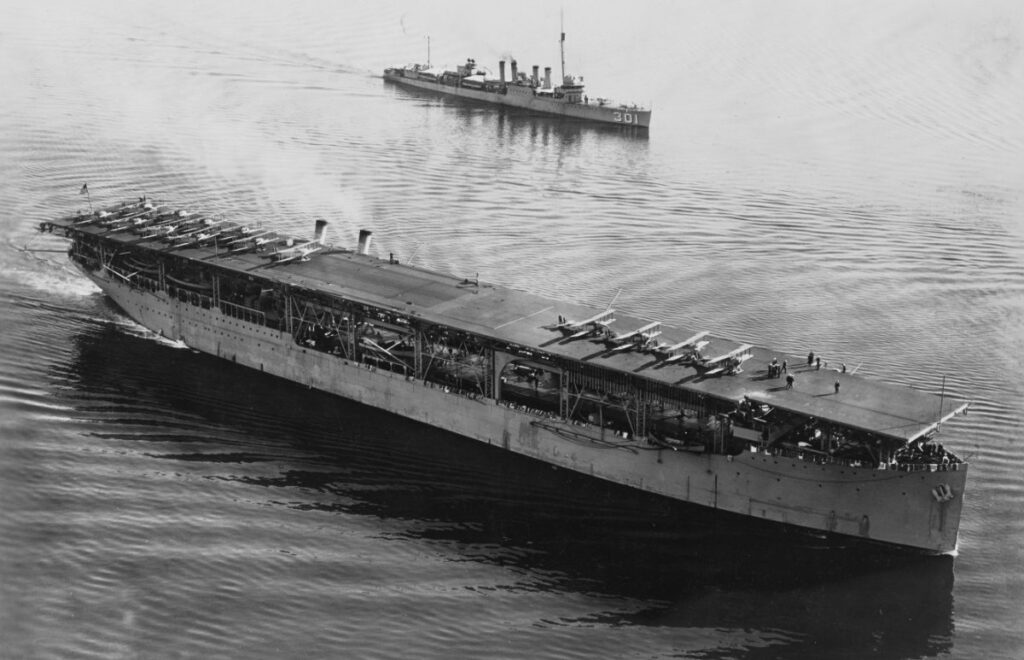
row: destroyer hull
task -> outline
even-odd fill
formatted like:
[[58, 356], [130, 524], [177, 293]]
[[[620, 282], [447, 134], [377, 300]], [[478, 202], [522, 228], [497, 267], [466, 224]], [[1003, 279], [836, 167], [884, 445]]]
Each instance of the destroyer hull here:
[[[547, 463], [684, 502], [818, 531], [886, 543], [932, 554], [946, 554], [955, 552], [967, 470], [966, 463], [949, 470], [909, 472], [823, 463], [746, 450], [734, 456], [615, 444], [597, 432], [500, 404], [494, 398], [461, 396], [420, 380], [331, 356], [296, 344], [289, 333], [227, 315], [215, 306], [208, 309], [183, 302], [165, 293], [142, 290], [101, 270], [82, 270], [134, 321], [165, 337], [182, 341], [189, 347], [247, 367], [346, 398]], [[936, 489], [946, 487], [959, 496], [944, 501], [934, 496]]]
[[499, 91], [489, 91], [446, 84], [436, 81], [409, 77], [396, 73], [384, 73], [384, 79], [397, 84], [430, 91], [438, 94], [510, 107], [521, 108], [532, 112], [615, 125], [649, 128], [651, 117], [651, 110], [624, 106], [602, 105], [595, 102], [575, 103], [565, 102], [540, 94], [535, 94], [532, 87], [509, 85], [504, 93]]

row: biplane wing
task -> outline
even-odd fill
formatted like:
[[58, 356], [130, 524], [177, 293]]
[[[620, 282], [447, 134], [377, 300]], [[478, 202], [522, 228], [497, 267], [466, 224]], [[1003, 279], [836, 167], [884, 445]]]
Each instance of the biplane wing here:
[[675, 352], [669, 355], [664, 360], [665, 364], [670, 364], [688, 359], [700, 359], [700, 351], [710, 343], [705, 340], [701, 340], [689, 345], [682, 347]]
[[599, 333], [615, 321], [613, 317], [614, 309], [609, 308], [584, 320], [579, 321], [571, 320], [559, 317], [559, 322], [546, 328], [559, 331], [566, 335], [566, 342]]
[[287, 245], [264, 255], [273, 262], [280, 263], [284, 263], [299, 260], [307, 260], [312, 254], [325, 248], [325, 234], [327, 222], [319, 218], [316, 222], [315, 236], [312, 240], [296, 245]]
[[168, 239], [174, 241], [182, 241], [174, 244], [176, 248], [185, 247], [212, 238], [213, 232], [220, 233], [216, 228], [226, 222], [222, 220], [213, 222], [205, 221], [201, 222], [199, 226], [195, 227], [183, 232], [170, 235]]
[[739, 347], [725, 354], [704, 361], [699, 365], [707, 370], [704, 375], [709, 376], [717, 375], [725, 372], [734, 373], [738, 371], [741, 364], [753, 356], [750, 350], [753, 346], [749, 344], [744, 344]]
[[[676, 344], [667, 347], [664, 351], [671, 353], [682, 349], [694, 347], [710, 333], [707, 331], [702, 331]], [[708, 342], [703, 342], [705, 346]]]
[[644, 350], [651, 345], [655, 338], [662, 334], [660, 322], [653, 322], [631, 331], [621, 334], [600, 339], [609, 347], [609, 351], [613, 353], [617, 352], [633, 350]]
[[311, 241], [303, 244], [282, 248], [263, 256], [265, 256], [274, 262], [280, 264], [298, 260], [305, 260], [312, 254], [323, 249], [324, 245], [317, 241]]
[[272, 233], [270, 230], [262, 230], [264, 231], [251, 232], [230, 241], [227, 245], [231, 245], [250, 241], [254, 241], [262, 237], [264, 237]]
[[707, 331], [702, 331], [680, 342], [671, 345], [665, 344], [660, 345], [654, 350], [668, 363], [673, 363], [692, 356], [710, 342], [702, 339], [710, 333]]
[[559, 317], [559, 322], [546, 328], [550, 329], [573, 332], [596, 323], [609, 323], [609, 319], [615, 310], [609, 309], [594, 315], [586, 319], [578, 321]]
[[619, 345], [629, 341], [637, 337], [652, 338], [659, 335], [661, 332], [660, 328], [661, 322], [653, 322], [631, 331], [611, 336], [606, 338], [607, 342], [612, 344]]

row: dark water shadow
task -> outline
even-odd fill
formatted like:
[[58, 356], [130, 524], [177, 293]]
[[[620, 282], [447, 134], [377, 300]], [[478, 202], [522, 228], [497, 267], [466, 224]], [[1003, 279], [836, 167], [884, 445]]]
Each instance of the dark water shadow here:
[[398, 100], [433, 104], [440, 103], [464, 121], [468, 121], [483, 118], [487, 126], [511, 136], [522, 133], [532, 136], [557, 137], [572, 144], [584, 136], [618, 139], [643, 144], [649, 141], [649, 129], [633, 126], [609, 124], [534, 112], [524, 108], [496, 105], [480, 100], [456, 97], [430, 90], [406, 87], [384, 79], [382, 83]]
[[559, 469], [192, 351], [174, 349], [110, 326], [88, 328], [75, 338], [75, 359], [59, 377], [65, 398], [94, 404], [106, 394], [131, 394], [140, 405], [243, 434], [250, 445], [230, 452], [204, 452], [201, 426], [182, 449], [162, 455], [166, 459], [239, 464], [272, 460], [280, 467], [276, 476], [236, 470], [230, 478], [279, 490], [293, 488], [317, 493], [314, 503], [301, 506], [408, 523], [403, 536], [416, 542], [441, 543], [475, 562], [491, 562], [540, 576], [537, 589], [606, 594], [642, 600], [646, 605], [633, 615], [613, 614], [616, 625], [786, 630], [793, 639], [768, 648], [744, 650], [743, 657], [780, 657], [783, 648], [815, 650], [807, 657], [917, 657], [948, 652], [952, 646], [953, 559], [925, 558], [854, 540], [823, 537], [778, 525], [668, 500]]

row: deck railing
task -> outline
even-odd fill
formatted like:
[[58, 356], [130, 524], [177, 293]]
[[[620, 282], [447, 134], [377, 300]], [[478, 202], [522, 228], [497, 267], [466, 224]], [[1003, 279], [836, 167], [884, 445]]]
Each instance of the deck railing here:
[[778, 457], [792, 458], [817, 464], [834, 464], [857, 468], [883, 469], [906, 472], [916, 472], [920, 471], [935, 472], [957, 471], [961, 463], [957, 462], [941, 463], [900, 463], [896, 462], [882, 463], [877, 466], [869, 462], [834, 456], [823, 453], [782, 447], [760, 448], [751, 446], [750, 453], [762, 453], [769, 456]]

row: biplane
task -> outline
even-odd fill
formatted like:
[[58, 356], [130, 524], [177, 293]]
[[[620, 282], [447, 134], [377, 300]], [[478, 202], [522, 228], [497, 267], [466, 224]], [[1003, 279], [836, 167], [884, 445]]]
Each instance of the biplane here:
[[257, 229], [250, 225], [246, 225], [244, 226], [233, 226], [226, 230], [222, 235], [225, 245], [230, 242], [240, 241], [245, 240], [257, 232]]
[[184, 241], [175, 245], [176, 248], [199, 246], [214, 240], [222, 234], [224, 230], [218, 227], [222, 221], [212, 224], [197, 233], [194, 234]]
[[631, 331], [619, 334], [608, 333], [600, 340], [613, 352], [632, 350], [643, 350], [649, 347], [656, 337], [662, 334], [661, 322], [653, 322]]
[[315, 227], [314, 239], [301, 244], [282, 247], [263, 256], [268, 258], [275, 264], [282, 264], [294, 261], [305, 261], [314, 253], [324, 249], [327, 222], [321, 219], [317, 219]]
[[123, 221], [122, 215], [105, 210], [97, 212], [95, 220], [100, 226], [107, 228], [115, 226]]
[[662, 359], [664, 364], [670, 364], [682, 361], [700, 361], [702, 358], [700, 352], [709, 342], [703, 339], [710, 333], [707, 331], [702, 331], [690, 337], [683, 341], [671, 345], [663, 343], [654, 347], [653, 351], [658, 357]]
[[164, 240], [174, 243], [173, 248], [181, 248], [200, 244], [203, 240], [207, 240], [220, 231], [215, 229], [226, 221], [211, 221], [207, 219], [203, 219], [195, 226], [191, 227], [185, 231], [174, 232], [168, 235]]
[[265, 255], [268, 259], [277, 264], [282, 264], [294, 261], [308, 260], [309, 256], [318, 251], [322, 250], [324, 246], [316, 241], [310, 241], [302, 244], [288, 247], [284, 247]]
[[275, 239], [271, 238], [272, 231], [268, 230], [263, 230], [259, 231], [254, 231], [238, 238], [232, 239], [224, 244], [229, 251], [237, 253], [258, 249]]
[[614, 309], [609, 308], [602, 312], [580, 321], [571, 320], [560, 316], [557, 324], [546, 326], [547, 329], [560, 331], [564, 337], [564, 341], [570, 341], [587, 337], [600, 335], [606, 332], [611, 323], [615, 321], [613, 317]]
[[139, 226], [132, 227], [132, 232], [147, 237], [160, 236], [166, 234], [189, 221], [188, 216], [181, 216], [181, 212], [173, 213], [159, 213], [159, 212], [147, 222]]
[[703, 360], [697, 363], [698, 368], [705, 369], [703, 376], [713, 376], [723, 374], [732, 374], [742, 372], [741, 364], [752, 357], [751, 349], [753, 346], [749, 344], [744, 344], [739, 347], [727, 353], [711, 358]]
[[178, 241], [201, 231], [206, 227], [207, 219], [200, 217], [186, 217], [173, 220], [161, 226], [156, 234], [163, 242], [170, 243], [174, 243]]
[[141, 211], [126, 214], [105, 222], [100, 223], [107, 228], [109, 233], [114, 233], [127, 230], [132, 230], [154, 221], [159, 214], [158, 209], [147, 203], [147, 208]]

